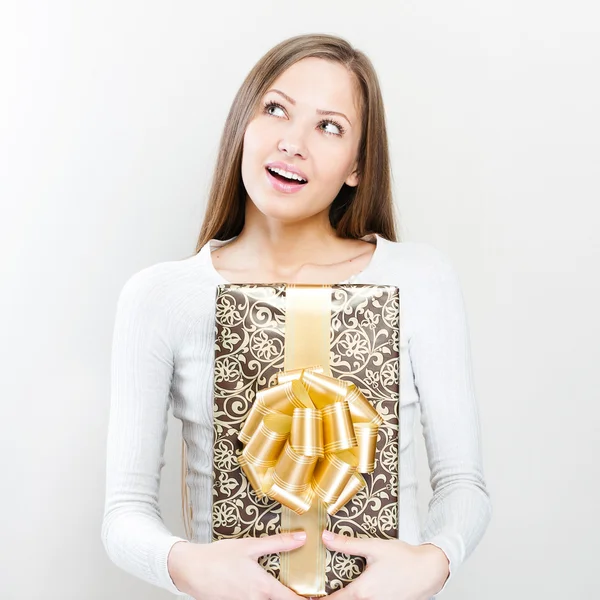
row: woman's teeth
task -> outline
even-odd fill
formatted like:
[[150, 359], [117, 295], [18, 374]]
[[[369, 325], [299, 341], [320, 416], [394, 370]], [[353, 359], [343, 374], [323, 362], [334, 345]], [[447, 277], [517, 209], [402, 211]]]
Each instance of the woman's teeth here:
[[266, 167], [270, 172], [275, 173], [287, 179], [292, 180], [297, 180], [301, 183], [306, 183], [307, 181], [296, 174], [277, 168]]

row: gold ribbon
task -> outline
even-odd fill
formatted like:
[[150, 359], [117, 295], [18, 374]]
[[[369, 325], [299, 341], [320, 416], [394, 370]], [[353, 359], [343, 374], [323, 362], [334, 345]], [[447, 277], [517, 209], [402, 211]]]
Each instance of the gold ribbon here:
[[316, 494], [321, 499], [330, 515], [334, 514], [366, 484], [360, 473], [371, 473], [374, 469], [378, 427], [384, 421], [359, 389], [352, 383], [324, 375], [322, 366], [278, 373], [278, 385], [259, 391], [238, 437], [245, 447], [238, 461], [258, 497], [268, 496], [300, 515], [308, 511]]
[[285, 371], [278, 374], [277, 385], [259, 391], [238, 437], [245, 447], [238, 460], [251, 485], [259, 496], [266, 496], [282, 503], [281, 532], [304, 530], [307, 534], [306, 543], [298, 549], [280, 554], [280, 580], [301, 596], [325, 596], [325, 569], [326, 549], [321, 538], [328, 514], [333, 515], [366, 484], [361, 474], [372, 472], [374, 468], [377, 433], [383, 419], [354, 384], [332, 377], [329, 364], [330, 354], [331, 286], [287, 284], [286, 289], [285, 347]]

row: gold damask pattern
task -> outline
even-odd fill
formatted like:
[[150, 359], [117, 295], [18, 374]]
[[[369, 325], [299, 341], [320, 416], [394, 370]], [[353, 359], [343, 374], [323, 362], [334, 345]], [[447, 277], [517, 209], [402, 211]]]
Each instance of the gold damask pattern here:
[[[280, 532], [281, 505], [266, 497], [258, 498], [238, 464], [237, 459], [243, 448], [237, 437], [258, 390], [277, 383], [276, 374], [284, 369], [286, 285], [224, 284], [217, 287], [214, 389], [214, 440], [212, 525], [214, 540], [275, 534]], [[363, 475], [367, 485], [333, 516], [327, 516], [328, 528], [340, 534], [387, 539], [398, 538], [399, 341], [399, 292], [397, 287], [359, 284], [332, 285], [332, 311], [330, 325], [330, 365], [333, 376], [356, 384], [384, 419], [378, 434], [375, 472]], [[365, 569], [364, 558], [328, 551], [325, 568], [327, 593], [345, 586]], [[267, 555], [260, 559], [262, 566], [277, 577], [279, 572], [279, 555]]]

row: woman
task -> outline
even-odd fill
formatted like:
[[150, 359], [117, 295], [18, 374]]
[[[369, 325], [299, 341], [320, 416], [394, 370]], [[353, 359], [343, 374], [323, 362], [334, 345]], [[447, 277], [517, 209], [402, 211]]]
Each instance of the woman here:
[[[299, 597], [260, 567], [256, 559], [266, 554], [291, 550], [305, 543], [301, 534], [211, 542], [212, 370], [215, 286], [224, 282], [367, 283], [398, 285], [401, 297], [400, 540], [355, 539], [324, 533], [326, 547], [367, 558], [368, 569], [348, 586], [332, 595], [341, 600], [359, 598], [422, 600], [438, 593], [479, 542], [490, 520], [491, 508], [483, 474], [477, 408], [473, 390], [467, 325], [458, 278], [446, 255], [428, 244], [396, 241], [384, 110], [378, 80], [369, 59], [338, 37], [323, 35], [296, 36], [275, 46], [254, 67], [236, 95], [225, 126], [206, 214], [195, 255], [184, 260], [160, 263], [137, 272], [124, 286], [118, 304], [113, 345], [111, 410], [108, 441], [106, 502], [102, 538], [108, 555], [120, 568], [176, 594], [205, 599], [293, 599]], [[188, 453], [189, 485], [194, 508], [192, 542], [171, 534], [161, 519], [158, 498], [169, 404], [181, 424]], [[418, 525], [413, 427], [419, 407], [426, 442], [433, 494], [424, 528]]]

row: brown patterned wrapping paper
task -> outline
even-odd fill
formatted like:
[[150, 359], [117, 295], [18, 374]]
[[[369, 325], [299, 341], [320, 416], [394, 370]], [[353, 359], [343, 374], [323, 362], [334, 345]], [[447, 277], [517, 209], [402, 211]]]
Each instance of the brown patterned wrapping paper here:
[[[257, 537], [279, 533], [282, 526], [282, 505], [265, 496], [259, 499], [237, 462], [244, 446], [237, 438], [258, 391], [277, 384], [277, 375], [290, 363], [286, 351], [286, 316], [288, 288], [305, 286], [239, 284], [225, 284], [217, 287], [214, 390], [214, 438], [212, 523], [214, 540], [244, 537]], [[399, 345], [399, 292], [397, 287], [359, 284], [338, 284], [324, 287], [332, 293], [328, 329], [321, 338], [329, 341], [329, 366], [332, 376], [355, 384], [384, 419], [378, 430], [375, 471], [363, 474], [367, 485], [332, 516], [325, 514], [327, 528], [339, 534], [387, 539], [398, 538]], [[317, 567], [316, 555], [314, 568], [324, 568], [324, 592], [303, 595], [323, 595], [345, 586], [364, 570], [365, 559], [326, 550], [324, 565]], [[284, 558], [288, 560], [293, 553], [265, 555], [259, 561], [268, 572], [279, 578]], [[301, 367], [312, 367], [316, 362], [311, 362]]]

